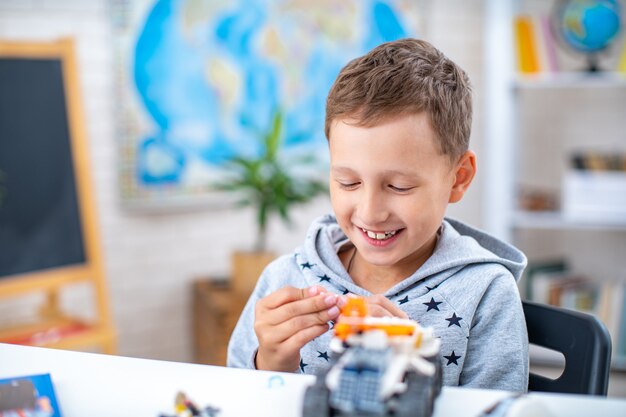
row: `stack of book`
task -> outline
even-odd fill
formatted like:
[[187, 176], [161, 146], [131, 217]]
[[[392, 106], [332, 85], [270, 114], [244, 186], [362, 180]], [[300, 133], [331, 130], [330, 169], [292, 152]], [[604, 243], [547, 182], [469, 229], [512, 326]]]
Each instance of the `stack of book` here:
[[565, 261], [561, 260], [529, 265], [525, 275], [525, 290], [527, 299], [538, 302], [592, 314], [599, 318], [606, 326], [611, 336], [613, 347], [613, 354], [614, 362], [620, 364], [620, 368], [626, 365], [626, 279], [611, 281], [598, 281], [570, 271]]

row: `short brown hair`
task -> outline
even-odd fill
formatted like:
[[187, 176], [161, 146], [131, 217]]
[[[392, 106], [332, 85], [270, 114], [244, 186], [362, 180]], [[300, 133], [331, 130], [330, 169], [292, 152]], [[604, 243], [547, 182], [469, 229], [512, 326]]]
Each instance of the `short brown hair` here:
[[325, 134], [329, 140], [331, 124], [334, 120], [344, 117], [356, 118], [358, 126], [372, 126], [385, 119], [400, 115], [417, 113], [425, 111], [429, 114], [431, 125], [439, 139], [440, 151], [453, 161], [468, 150], [472, 116], [472, 95], [470, 82], [467, 75], [461, 68], [428, 42], [415, 39], [404, 39], [381, 44], [365, 55], [351, 61], [341, 70], [328, 95], [326, 105]]

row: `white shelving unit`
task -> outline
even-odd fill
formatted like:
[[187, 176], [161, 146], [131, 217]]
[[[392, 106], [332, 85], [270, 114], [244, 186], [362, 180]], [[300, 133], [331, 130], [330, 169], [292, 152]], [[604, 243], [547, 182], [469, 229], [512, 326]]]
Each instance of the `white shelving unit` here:
[[514, 87], [518, 89], [578, 89], [591, 88], [595, 89], [602, 88], [613, 88], [626, 87], [626, 75], [621, 73], [611, 72], [604, 72], [596, 74], [590, 74], [578, 72], [563, 72], [555, 74], [543, 74], [532, 76], [527, 75], [523, 76], [517, 75], [515, 79]]
[[[522, 133], [526, 125], [522, 126], [520, 120], [523, 109], [520, 97], [530, 94], [550, 96], [561, 93], [570, 101], [576, 94], [591, 95], [603, 92], [614, 95], [616, 90], [623, 90], [626, 104], [626, 75], [617, 73], [586, 74], [579, 72], [556, 73], [522, 77], [516, 73], [512, 18], [517, 12], [518, 1], [486, 0], [485, 38], [486, 86], [485, 154], [482, 158], [485, 162], [484, 225], [489, 232], [516, 245], [520, 245], [520, 234], [526, 243], [536, 234], [536, 242], [550, 236], [557, 245], [560, 240], [555, 236], [566, 235], [571, 241], [564, 244], [570, 251], [575, 245], [571, 242], [573, 234], [589, 247], [587, 235], [601, 242], [593, 250], [604, 251], [613, 250], [614, 242], [618, 241], [617, 251], [626, 248], [626, 219], [571, 220], [560, 211], [546, 212], [523, 211], [517, 207], [517, 198], [520, 185], [520, 156], [524, 147], [529, 145]], [[607, 265], [607, 269], [614, 268], [617, 279], [626, 280], [626, 251], [612, 257], [613, 265]], [[555, 140], [567, 141], [568, 138], [555, 138], [546, 133], [546, 153], [562, 149], [553, 144]], [[614, 341], [613, 367], [626, 370], [626, 356], [616, 356], [616, 342]], [[559, 114], [557, 108], [553, 108], [554, 115], [562, 123], [567, 123], [567, 115]], [[566, 155], [559, 154], [550, 156], [563, 165]], [[622, 133], [623, 147], [619, 150], [626, 151], [626, 133]], [[612, 247], [601, 247], [604, 240], [611, 242]], [[592, 145], [593, 135], [590, 135], [588, 143]], [[623, 119], [626, 132], [626, 111]], [[590, 252], [581, 255], [594, 256]], [[588, 247], [580, 252], [589, 252]]]
[[626, 218], [622, 221], [617, 220], [607, 221], [587, 220], [589, 221], [577, 220], [571, 220], [563, 216], [562, 212], [536, 212], [516, 210], [512, 215], [511, 226], [514, 230], [519, 229], [556, 230], [580, 230], [610, 232], [626, 232]]

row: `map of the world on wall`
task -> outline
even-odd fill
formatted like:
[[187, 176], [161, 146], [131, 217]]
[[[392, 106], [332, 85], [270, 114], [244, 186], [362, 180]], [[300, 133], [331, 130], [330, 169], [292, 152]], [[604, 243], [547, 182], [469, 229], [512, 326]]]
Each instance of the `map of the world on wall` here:
[[118, 52], [118, 128], [120, 147], [120, 180], [122, 199], [130, 206], [172, 206], [210, 200], [211, 183], [219, 176], [225, 162], [234, 156], [259, 152], [261, 134], [268, 129], [275, 111], [280, 108], [284, 116], [283, 153], [314, 153], [327, 162], [327, 144], [324, 135], [324, 109], [326, 96], [338, 72], [349, 60], [366, 52], [382, 42], [418, 35], [420, 15], [417, 1], [385, 0], [159, 0], [118, 3], [113, 16]]

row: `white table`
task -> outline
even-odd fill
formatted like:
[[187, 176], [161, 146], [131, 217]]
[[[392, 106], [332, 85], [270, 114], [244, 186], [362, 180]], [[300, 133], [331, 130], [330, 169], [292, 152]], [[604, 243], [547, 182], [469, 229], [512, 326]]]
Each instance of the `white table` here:
[[[172, 414], [175, 393], [182, 390], [199, 406], [211, 405], [220, 409], [219, 417], [240, 417], [245, 416], [266, 417], [299, 417], [305, 388], [313, 382], [313, 376], [225, 368], [212, 366], [160, 361], [0, 344], [0, 379], [34, 374], [51, 373], [58, 400], [64, 417], [114, 417], [118, 416], [139, 417], [156, 417], [161, 413]], [[626, 417], [626, 400], [574, 395], [554, 395], [534, 393], [531, 397], [536, 397], [557, 417], [595, 416], [604, 417]], [[510, 394], [502, 391], [482, 390], [445, 387], [435, 406], [434, 417], [476, 417], [489, 405]]]

